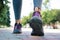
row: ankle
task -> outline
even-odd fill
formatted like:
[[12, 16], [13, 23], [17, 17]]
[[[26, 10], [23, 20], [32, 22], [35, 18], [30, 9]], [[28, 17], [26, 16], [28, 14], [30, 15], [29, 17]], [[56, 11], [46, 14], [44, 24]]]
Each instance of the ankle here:
[[41, 8], [37, 7], [35, 7], [34, 9], [35, 13], [36, 11], [39, 12], [41, 11]]
[[20, 20], [16, 20], [16, 23], [19, 24], [20, 22]]

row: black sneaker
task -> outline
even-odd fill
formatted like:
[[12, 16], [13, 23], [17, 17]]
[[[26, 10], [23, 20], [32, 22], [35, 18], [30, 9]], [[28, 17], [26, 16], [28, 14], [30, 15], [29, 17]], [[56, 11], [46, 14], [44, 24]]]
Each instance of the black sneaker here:
[[22, 25], [19, 23], [20, 24], [15, 23], [14, 28], [13, 34], [14, 33], [21, 33], [21, 29]]

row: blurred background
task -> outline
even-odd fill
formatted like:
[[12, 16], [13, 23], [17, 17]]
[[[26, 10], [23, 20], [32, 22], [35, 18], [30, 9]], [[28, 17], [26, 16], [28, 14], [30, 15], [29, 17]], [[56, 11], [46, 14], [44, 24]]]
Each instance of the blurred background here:
[[[43, 24], [43, 25], [44, 28], [48, 28], [51, 29], [49, 28], [54, 29], [59, 29], [60, 27], [60, 7], [59, 3], [60, 5], [60, 0], [43, 0], [41, 10], [42, 8], [41, 12]], [[14, 26], [15, 20], [13, 8], [12, 0], [0, 0], [0, 28], [3, 27], [9, 27]], [[21, 20], [23, 27], [28, 28], [29, 28], [29, 24], [28, 23], [30, 19], [32, 17], [33, 9], [33, 5], [34, 7], [33, 2], [33, 0], [22, 0], [22, 7], [21, 14], [21, 18], [22, 22]]]

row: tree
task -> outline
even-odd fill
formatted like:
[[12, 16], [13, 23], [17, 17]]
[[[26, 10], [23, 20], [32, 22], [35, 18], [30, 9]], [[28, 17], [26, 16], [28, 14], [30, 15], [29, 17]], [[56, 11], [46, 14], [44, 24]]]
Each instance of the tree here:
[[42, 11], [42, 20], [44, 24], [48, 24], [52, 23], [52, 25], [54, 29], [58, 27], [55, 26], [55, 24], [58, 20], [60, 23], [60, 10], [56, 9], [52, 9], [47, 11], [45, 10], [46, 11]]
[[57, 16], [56, 14], [56, 18], [60, 23], [60, 9], [59, 9], [57, 11], [56, 9]]
[[43, 11], [42, 14], [42, 19], [44, 24], [49, 24], [51, 20], [55, 19], [56, 14], [52, 12], [55, 12], [53, 11], [49, 10], [51, 11], [47, 10], [49, 11]]
[[[9, 10], [9, 6], [6, 4], [11, 3], [7, 0], [0, 0], [0, 26], [3, 25], [7, 25], [5, 26], [11, 25], [9, 24], [10, 22], [9, 14], [8, 16], [9, 12], [8, 14]], [[9, 22], [8, 22], [8, 21], [9, 21]]]

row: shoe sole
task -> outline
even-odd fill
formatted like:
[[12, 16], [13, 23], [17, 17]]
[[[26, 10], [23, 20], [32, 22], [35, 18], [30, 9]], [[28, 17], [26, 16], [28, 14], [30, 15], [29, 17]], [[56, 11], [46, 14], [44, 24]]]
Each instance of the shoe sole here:
[[34, 33], [32, 34], [31, 32], [31, 36], [44, 36], [44, 33], [40, 34], [36, 34]]
[[21, 34], [23, 32], [13, 32], [13, 34]]

